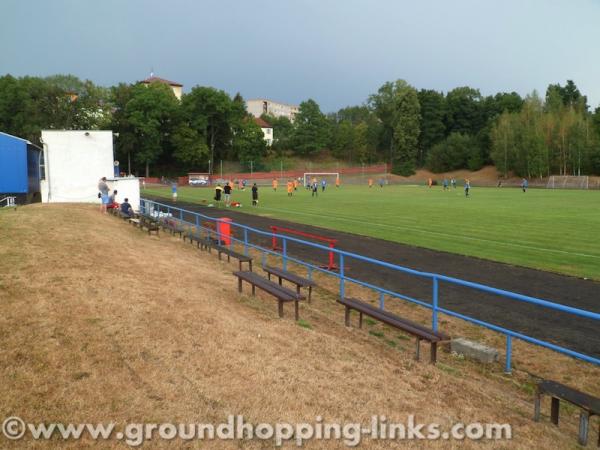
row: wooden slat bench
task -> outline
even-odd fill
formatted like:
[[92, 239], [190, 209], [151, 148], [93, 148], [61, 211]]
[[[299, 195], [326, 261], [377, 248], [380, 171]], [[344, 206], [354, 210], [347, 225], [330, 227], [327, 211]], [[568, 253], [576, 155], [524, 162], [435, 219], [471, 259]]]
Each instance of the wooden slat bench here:
[[272, 275], [278, 277], [279, 285], [282, 285], [282, 278], [296, 285], [296, 290], [299, 295], [301, 287], [308, 287], [308, 301], [310, 304], [312, 291], [312, 287], [317, 285], [314, 281], [308, 279], [284, 270], [269, 266], [262, 267], [263, 269], [268, 275], [268, 279], [270, 280]]
[[359, 312], [359, 327], [362, 328], [362, 319], [363, 313], [386, 324], [399, 329], [416, 337], [416, 348], [415, 359], [419, 361], [420, 355], [420, 340], [428, 341], [431, 345], [430, 357], [431, 363], [435, 364], [437, 359], [437, 343], [447, 341], [451, 338], [443, 333], [436, 332], [431, 329], [416, 323], [400, 317], [390, 312], [382, 310], [365, 302], [352, 298], [338, 299], [338, 302], [345, 306], [345, 325], [350, 327], [350, 311], [354, 309]]
[[165, 218], [161, 223], [163, 230], [168, 230], [172, 235], [179, 234], [180, 239], [186, 231], [186, 227], [179, 221], [175, 219], [171, 218]]
[[227, 261], [230, 262], [230, 258], [232, 257], [238, 260], [239, 264], [239, 270], [242, 271], [242, 263], [248, 263], [249, 267], [249, 271], [252, 272], [252, 264], [253, 258], [236, 252], [224, 246], [214, 244], [211, 240], [205, 240], [200, 243], [202, 248], [206, 247], [211, 254], [213, 247], [218, 253], [219, 261], [221, 258], [221, 254], [227, 254]]
[[[579, 434], [578, 441], [580, 445], [585, 446], [588, 440], [589, 418], [594, 415], [600, 416], [600, 399], [576, 390], [560, 383], [549, 380], [542, 380], [537, 386], [534, 409], [534, 419], [537, 423], [540, 419], [541, 399], [542, 395], [547, 395], [551, 396], [551, 422], [557, 426], [559, 422], [559, 408], [560, 400], [566, 401], [580, 408], [581, 409], [579, 427]], [[597, 445], [600, 447], [600, 425]]]
[[148, 230], [148, 234], [151, 234], [152, 231], [155, 231], [158, 237], [159, 231], [159, 227], [160, 229], [158, 222], [153, 218], [146, 216], [140, 216], [140, 227], [141, 229], [145, 228]]
[[208, 239], [208, 236], [202, 236], [201, 231], [194, 231], [193, 229], [189, 229], [183, 236], [183, 240], [185, 243], [186, 239], [190, 239], [190, 244], [192, 244], [196, 242], [199, 248], [201, 244]]
[[279, 317], [283, 317], [283, 304], [287, 302], [294, 302], [295, 308], [295, 320], [299, 319], [298, 303], [306, 297], [293, 291], [263, 277], [253, 272], [245, 271], [239, 271], [232, 274], [238, 278], [238, 289], [241, 294], [242, 290], [242, 282], [244, 281], [248, 283], [252, 286], [252, 295], [255, 295], [255, 288], [257, 287], [276, 298], [278, 302], [278, 313]]

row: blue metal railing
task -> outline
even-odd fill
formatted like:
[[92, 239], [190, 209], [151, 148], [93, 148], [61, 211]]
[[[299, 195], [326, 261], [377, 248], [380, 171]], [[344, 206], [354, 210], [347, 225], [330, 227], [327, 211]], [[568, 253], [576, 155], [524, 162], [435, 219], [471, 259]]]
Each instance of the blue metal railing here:
[[[243, 239], [231, 238], [231, 246], [234, 242], [243, 243], [245, 255], [251, 247], [263, 252], [262, 264], [265, 265], [267, 255], [271, 254], [282, 258], [282, 265], [285, 270], [288, 263], [293, 262], [308, 268], [308, 279], [312, 278], [312, 271], [317, 270], [339, 279], [339, 294], [342, 299], [345, 295], [345, 283], [350, 282], [374, 290], [380, 294], [380, 308], [385, 309], [385, 295], [405, 300], [432, 310], [432, 329], [438, 331], [438, 314], [443, 313], [495, 331], [505, 335], [506, 343], [505, 373], [511, 373], [512, 341], [513, 337], [532, 344], [550, 349], [575, 358], [600, 366], [600, 359], [545, 341], [453, 311], [439, 306], [439, 281], [464, 287], [561, 312], [597, 321], [600, 328], [600, 314], [480, 284], [438, 274], [423, 272], [353, 253], [288, 236], [278, 235], [282, 242], [282, 252], [277, 252], [250, 242], [249, 234], [254, 233], [259, 236], [271, 238], [273, 232], [267, 232], [233, 222], [227, 222], [230, 226], [243, 230]], [[431, 303], [417, 299], [347, 276], [345, 272], [345, 257], [354, 259], [424, 279], [432, 280], [432, 294]], [[289, 255], [287, 248], [288, 241], [294, 243], [337, 254], [339, 259], [339, 272], [333, 272]], [[200, 229], [207, 229], [201, 225], [200, 219], [216, 223], [223, 222], [219, 219], [146, 199], [140, 199], [141, 214], [153, 215], [166, 214], [175, 218], [174, 212], [178, 212], [178, 219], [183, 222], [184, 214], [194, 216], [194, 222], [185, 222]], [[222, 239], [217, 225], [217, 238]]]

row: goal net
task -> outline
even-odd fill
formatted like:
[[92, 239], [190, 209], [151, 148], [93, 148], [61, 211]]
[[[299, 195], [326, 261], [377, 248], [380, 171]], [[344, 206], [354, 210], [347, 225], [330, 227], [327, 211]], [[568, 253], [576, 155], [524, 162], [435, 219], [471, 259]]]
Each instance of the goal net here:
[[589, 176], [550, 176], [547, 184], [547, 188], [554, 189], [588, 189], [589, 185]]
[[305, 187], [310, 185], [314, 181], [316, 181], [320, 186], [323, 179], [329, 185], [335, 185], [336, 181], [339, 177], [339, 172], [328, 172], [314, 173], [310, 172], [303, 174], [303, 184]]

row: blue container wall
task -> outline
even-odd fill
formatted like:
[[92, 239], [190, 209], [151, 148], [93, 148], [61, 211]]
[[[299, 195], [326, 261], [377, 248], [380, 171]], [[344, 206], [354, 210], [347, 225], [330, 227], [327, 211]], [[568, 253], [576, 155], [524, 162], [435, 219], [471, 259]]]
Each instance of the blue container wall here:
[[0, 134], [0, 194], [5, 193], [19, 194], [28, 192], [27, 144], [25, 141], [4, 134]]
[[40, 191], [40, 155], [41, 151], [37, 148], [32, 145], [27, 145], [27, 161], [28, 183], [28, 191], [30, 194], [39, 193]]

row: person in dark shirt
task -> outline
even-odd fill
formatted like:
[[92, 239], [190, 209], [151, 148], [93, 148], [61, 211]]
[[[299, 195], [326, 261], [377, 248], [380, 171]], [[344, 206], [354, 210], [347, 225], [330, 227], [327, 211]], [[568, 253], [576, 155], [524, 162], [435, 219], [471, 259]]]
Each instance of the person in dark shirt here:
[[129, 217], [133, 217], [134, 216], [134, 212], [132, 207], [130, 203], [128, 202], [128, 198], [125, 198], [123, 203], [121, 203], [120, 207], [122, 213], [128, 215]]
[[224, 196], [225, 206], [228, 207], [230, 206], [231, 194], [232, 189], [230, 183], [226, 183], [224, 187]]
[[258, 188], [256, 183], [254, 183], [251, 190], [252, 190], [252, 204], [253, 206], [257, 206], [258, 204]]

